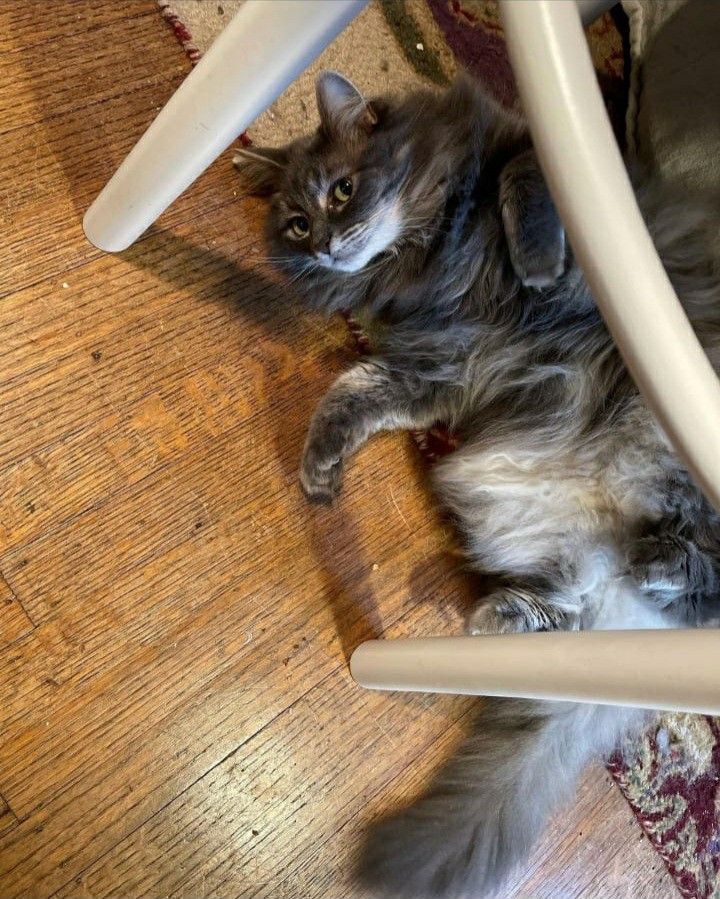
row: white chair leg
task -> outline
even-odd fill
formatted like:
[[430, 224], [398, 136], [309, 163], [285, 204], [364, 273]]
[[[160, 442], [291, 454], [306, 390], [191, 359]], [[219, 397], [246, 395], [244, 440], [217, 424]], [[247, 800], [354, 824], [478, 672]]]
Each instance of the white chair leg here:
[[462, 637], [441, 637], [365, 642], [355, 650], [350, 663], [352, 677], [359, 684], [372, 689], [435, 692], [587, 702], [718, 715], [720, 711], [720, 665], [718, 661], [720, 634], [712, 630], [639, 630], [630, 631], [592, 631]]
[[511, 62], [539, 157], [574, 250], [610, 330], [640, 390], [677, 451], [716, 508], [720, 506], [720, 383], [695, 335], [671, 285], [644, 224], [606, 113], [575, 4], [550, 0], [520, 2], [501, 0], [500, 6]]
[[85, 215], [83, 226], [88, 240], [101, 249], [114, 252], [128, 248], [209, 165], [278, 96], [364, 7], [366, 0], [248, 0], [156, 118]]

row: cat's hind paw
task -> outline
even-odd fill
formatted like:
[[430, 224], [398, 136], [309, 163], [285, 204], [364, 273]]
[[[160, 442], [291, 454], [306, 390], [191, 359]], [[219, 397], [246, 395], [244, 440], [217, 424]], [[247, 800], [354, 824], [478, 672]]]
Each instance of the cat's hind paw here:
[[564, 613], [541, 598], [525, 590], [506, 588], [496, 591], [482, 601], [480, 605], [467, 616], [465, 630], [468, 635], [493, 635], [514, 633], [535, 632], [572, 628], [573, 624]]
[[467, 616], [465, 623], [465, 632], [470, 636], [487, 635], [493, 635], [525, 632], [531, 630], [525, 617], [521, 615], [510, 615], [499, 610], [492, 601], [484, 602]]

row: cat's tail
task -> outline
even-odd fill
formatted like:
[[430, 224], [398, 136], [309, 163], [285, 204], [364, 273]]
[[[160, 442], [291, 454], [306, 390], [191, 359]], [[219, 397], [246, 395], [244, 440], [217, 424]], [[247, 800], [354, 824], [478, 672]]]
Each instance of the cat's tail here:
[[445, 766], [426, 794], [410, 807], [380, 822], [371, 831], [361, 855], [360, 880], [378, 897], [465, 899], [495, 895], [515, 866], [526, 857], [552, 811], [569, 798], [581, 770], [591, 757], [612, 751], [625, 731], [641, 724], [644, 717], [642, 711], [599, 706], [519, 700], [490, 700], [479, 717], [474, 735], [465, 741], [457, 755]]

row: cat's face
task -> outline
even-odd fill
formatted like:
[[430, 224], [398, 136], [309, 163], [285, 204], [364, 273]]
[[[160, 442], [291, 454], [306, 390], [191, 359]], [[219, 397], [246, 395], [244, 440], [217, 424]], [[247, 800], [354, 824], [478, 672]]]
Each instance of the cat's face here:
[[308, 263], [343, 272], [354, 272], [363, 268], [397, 240], [401, 229], [401, 211], [399, 198], [394, 192], [384, 193], [385, 176], [382, 169], [373, 168], [355, 154], [334, 153], [326, 151], [308, 155], [304, 163], [289, 174], [286, 189], [277, 195], [273, 208], [272, 228], [286, 253]]
[[260, 192], [272, 194], [270, 229], [277, 260], [292, 268], [320, 267], [343, 273], [357, 272], [391, 249], [403, 233], [403, 165], [386, 140], [376, 134], [377, 115], [352, 84], [337, 74], [326, 72], [317, 81], [317, 93], [322, 125], [318, 134], [279, 150], [251, 149], [240, 153], [236, 161], [252, 186]]

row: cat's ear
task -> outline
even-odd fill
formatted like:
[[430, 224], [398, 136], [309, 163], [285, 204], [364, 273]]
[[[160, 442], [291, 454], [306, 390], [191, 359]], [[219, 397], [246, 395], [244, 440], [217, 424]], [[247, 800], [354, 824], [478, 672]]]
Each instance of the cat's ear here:
[[352, 82], [335, 72], [326, 70], [319, 73], [316, 80], [316, 98], [322, 126], [329, 135], [340, 136], [358, 129], [369, 132], [377, 122], [377, 116], [372, 108]]
[[284, 148], [267, 148], [251, 147], [239, 149], [233, 159], [233, 163], [240, 172], [247, 187], [250, 192], [260, 196], [272, 194], [277, 189], [288, 161], [287, 152]]
[[562, 274], [565, 267], [565, 231], [552, 199], [533, 150], [528, 150], [511, 160], [502, 171], [500, 177], [500, 203], [503, 225], [513, 266], [524, 285], [537, 288], [552, 285]]

